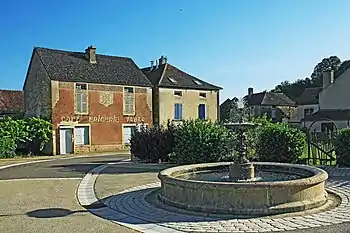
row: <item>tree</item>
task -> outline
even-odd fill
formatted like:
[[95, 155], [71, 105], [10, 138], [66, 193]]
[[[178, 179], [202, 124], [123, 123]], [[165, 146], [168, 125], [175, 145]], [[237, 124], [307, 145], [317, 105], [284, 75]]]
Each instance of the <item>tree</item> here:
[[337, 71], [339, 68], [341, 64], [341, 60], [336, 56], [330, 56], [329, 58], [325, 58], [315, 66], [313, 73], [312, 72], [311, 77], [312, 83], [316, 86], [321, 88], [323, 79], [322, 81], [323, 72], [328, 70], [331, 69], [335, 71]]
[[306, 87], [307, 88], [318, 87], [322, 87], [323, 77], [322, 79], [323, 73], [323, 72], [329, 70], [330, 68], [336, 71], [342, 67], [345, 67], [345, 62], [341, 63], [341, 60], [336, 56], [330, 56], [329, 58], [325, 58], [320, 62], [316, 65], [310, 78], [299, 79], [292, 83], [288, 81], [284, 81], [273, 89], [272, 92], [276, 92], [283, 93], [289, 97], [294, 100], [294, 99], [302, 94]]

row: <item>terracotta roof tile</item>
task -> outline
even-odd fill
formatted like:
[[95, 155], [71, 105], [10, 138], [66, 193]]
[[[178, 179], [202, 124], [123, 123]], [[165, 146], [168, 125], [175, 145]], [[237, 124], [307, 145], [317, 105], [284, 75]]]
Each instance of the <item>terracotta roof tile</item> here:
[[23, 91], [17, 90], [0, 90], [0, 113], [14, 113], [25, 110], [24, 109], [24, 100]]

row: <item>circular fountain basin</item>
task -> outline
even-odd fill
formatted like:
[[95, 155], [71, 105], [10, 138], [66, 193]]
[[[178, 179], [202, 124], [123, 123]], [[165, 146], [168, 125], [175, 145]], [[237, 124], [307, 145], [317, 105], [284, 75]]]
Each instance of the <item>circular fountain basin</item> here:
[[161, 189], [158, 196], [159, 200], [169, 205], [184, 209], [209, 213], [224, 214], [230, 214], [254, 216], [258, 216], [297, 212], [319, 207], [325, 204], [327, 200], [327, 193], [325, 190], [325, 182], [329, 176], [324, 170], [310, 166], [279, 163], [272, 163], [258, 162], [253, 164], [257, 173], [257, 178], [250, 181], [230, 182], [227, 179], [230, 163], [225, 161], [221, 163], [214, 163], [187, 165], [169, 168], [162, 171], [157, 175], [161, 182]]

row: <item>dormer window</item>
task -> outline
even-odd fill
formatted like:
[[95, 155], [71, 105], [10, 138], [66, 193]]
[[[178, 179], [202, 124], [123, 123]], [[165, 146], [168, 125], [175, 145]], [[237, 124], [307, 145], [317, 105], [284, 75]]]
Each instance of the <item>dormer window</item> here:
[[202, 83], [197, 80], [193, 80], [194, 83], [198, 85], [202, 85]]
[[173, 84], [177, 84], [177, 81], [176, 80], [172, 78], [168, 78]]
[[182, 96], [182, 92], [180, 91], [174, 91], [174, 95], [180, 97]]
[[200, 92], [202, 93], [199, 93], [200, 98], [206, 98], [206, 93], [204, 92]]

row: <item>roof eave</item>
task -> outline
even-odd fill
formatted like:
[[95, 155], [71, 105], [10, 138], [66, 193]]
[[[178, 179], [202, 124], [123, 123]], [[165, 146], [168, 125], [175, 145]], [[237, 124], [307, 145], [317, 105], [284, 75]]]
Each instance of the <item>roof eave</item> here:
[[180, 86], [176, 86], [160, 84], [161, 85], [156, 85], [156, 87], [163, 88], [181, 89], [185, 89], [198, 90], [203, 90], [218, 91], [222, 89], [223, 88], [216, 88], [212, 87], [214, 88], [206, 87], [194, 87]]

